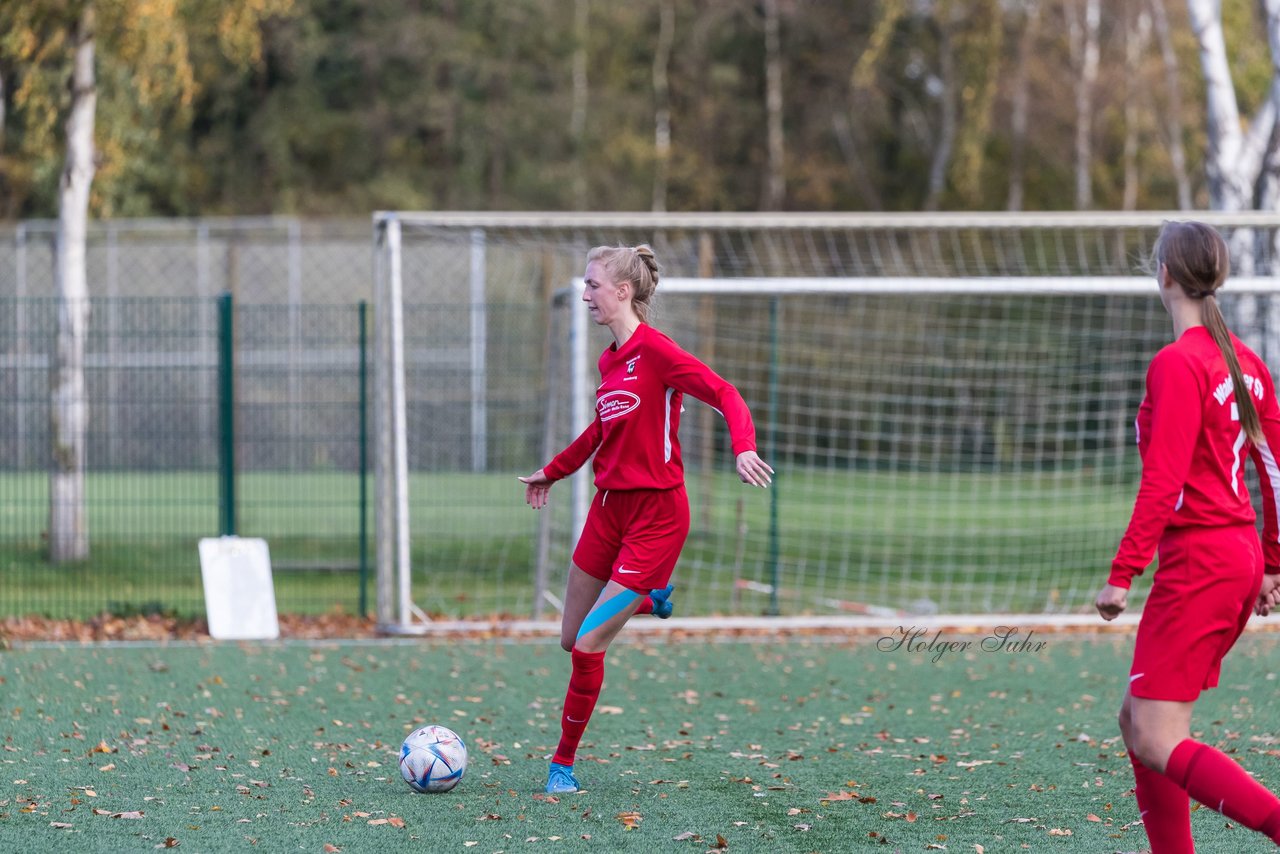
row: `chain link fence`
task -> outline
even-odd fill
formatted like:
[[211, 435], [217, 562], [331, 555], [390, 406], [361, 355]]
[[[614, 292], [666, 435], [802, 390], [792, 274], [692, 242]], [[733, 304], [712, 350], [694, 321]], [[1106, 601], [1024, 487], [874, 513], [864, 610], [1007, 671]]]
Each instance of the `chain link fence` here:
[[[228, 531], [223, 505], [234, 477], [236, 533], [267, 538], [275, 567], [278, 606], [282, 612], [314, 613], [340, 609], [352, 614], [366, 608], [366, 521], [362, 451], [367, 433], [362, 376], [367, 367], [364, 305], [238, 305], [228, 329], [213, 298], [94, 298], [85, 363], [88, 408], [86, 506], [90, 554], [88, 560], [63, 564], [48, 563], [50, 424], [49, 382], [58, 305], [52, 298], [0, 298], [0, 460], [0, 614], [84, 618], [108, 611], [120, 615], [149, 611], [190, 616], [203, 614], [203, 594], [196, 542]], [[223, 399], [221, 378], [229, 366], [218, 356], [225, 336], [230, 336], [235, 399]], [[234, 442], [222, 419], [225, 412], [234, 426]]]

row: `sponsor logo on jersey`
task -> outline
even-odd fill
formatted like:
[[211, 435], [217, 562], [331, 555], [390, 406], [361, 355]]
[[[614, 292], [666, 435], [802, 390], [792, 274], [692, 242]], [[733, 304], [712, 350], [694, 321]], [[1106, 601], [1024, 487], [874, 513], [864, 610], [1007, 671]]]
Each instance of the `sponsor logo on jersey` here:
[[619, 390], [606, 392], [597, 399], [597, 411], [602, 421], [607, 421], [627, 414], [638, 408], [640, 401], [639, 396], [631, 392]]
[[634, 374], [636, 365], [640, 357], [641, 356], [636, 356], [626, 361], [626, 368], [627, 374]]

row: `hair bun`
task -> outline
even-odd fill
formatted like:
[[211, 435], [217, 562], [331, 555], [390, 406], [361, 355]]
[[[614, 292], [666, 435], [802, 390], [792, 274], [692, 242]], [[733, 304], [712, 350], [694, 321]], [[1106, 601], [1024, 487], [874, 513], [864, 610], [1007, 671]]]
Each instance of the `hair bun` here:
[[640, 244], [633, 247], [632, 248], [636, 255], [641, 259], [652, 275], [656, 286], [658, 278], [658, 264], [652, 247], [647, 244]]

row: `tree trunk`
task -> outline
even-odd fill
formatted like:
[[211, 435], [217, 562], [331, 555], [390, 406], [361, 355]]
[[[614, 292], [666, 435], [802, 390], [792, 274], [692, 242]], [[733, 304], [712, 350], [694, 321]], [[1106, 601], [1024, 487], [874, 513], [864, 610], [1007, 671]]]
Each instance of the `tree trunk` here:
[[[1230, 72], [1221, 21], [1221, 9], [1218, 0], [1187, 0], [1191, 25], [1199, 46], [1206, 91], [1206, 119], [1208, 140], [1206, 162], [1211, 207], [1216, 210], [1235, 211], [1253, 209], [1255, 191], [1275, 127], [1277, 88], [1274, 75], [1270, 95], [1261, 106], [1246, 132], [1241, 129], [1238, 102]], [[1232, 252], [1233, 272], [1243, 276], [1253, 275], [1256, 271], [1253, 229], [1241, 228], [1233, 231], [1229, 240]], [[1237, 321], [1250, 311], [1254, 300], [1246, 299], [1237, 302]], [[1271, 26], [1276, 26], [1271, 10], [1276, 0], [1268, 0], [1268, 19]]]
[[1164, 6], [1165, 0], [1151, 0], [1150, 7], [1156, 35], [1159, 42], [1164, 67], [1168, 102], [1164, 111], [1166, 135], [1173, 173], [1177, 189], [1178, 209], [1189, 210], [1193, 207], [1190, 181], [1187, 171], [1185, 151], [1183, 144], [1184, 130], [1182, 122], [1182, 110], [1177, 58], [1172, 41], [1167, 14]]
[[1030, 103], [1029, 68], [1033, 48], [1038, 33], [1040, 14], [1039, 0], [1027, 0], [1024, 5], [1025, 20], [1023, 32], [1019, 41], [1017, 67], [1012, 98], [1010, 181], [1006, 206], [1009, 211], [1021, 211], [1024, 202], [1026, 169], [1025, 164], [1026, 141]]
[[574, 159], [573, 182], [574, 205], [577, 210], [585, 210], [587, 203], [587, 187], [585, 161], [585, 132], [589, 90], [588, 77], [589, 0], [575, 0], [574, 13], [574, 33], [575, 45], [572, 64], [572, 109], [570, 123], [570, 137], [572, 142]]
[[83, 9], [74, 34], [75, 51], [71, 89], [71, 107], [66, 126], [67, 156], [59, 187], [59, 224], [56, 280], [58, 303], [56, 351], [51, 381], [51, 457], [49, 544], [52, 563], [87, 559], [89, 547], [85, 499], [86, 438], [88, 418], [88, 404], [84, 372], [84, 351], [88, 333], [89, 303], [86, 266], [86, 241], [89, 195], [94, 172], [94, 130], [96, 103], [94, 59], [94, 5], [88, 2]]
[[767, 210], [781, 210], [785, 194], [785, 160], [783, 114], [784, 99], [782, 77], [782, 59], [778, 0], [763, 0], [764, 14], [767, 134], [768, 148], [768, 167], [762, 209]]
[[[1262, 147], [1252, 149], [1241, 128], [1238, 104], [1228, 62], [1220, 15], [1220, 4], [1215, 0], [1187, 0], [1191, 25], [1199, 46], [1206, 91], [1206, 116], [1208, 140], [1206, 161], [1211, 207], [1217, 210], [1237, 211], [1252, 208], [1252, 189], [1262, 163]], [[1253, 138], [1257, 122], [1248, 135]]]
[[1138, 85], [1141, 59], [1146, 50], [1150, 38], [1151, 20], [1145, 9], [1139, 8], [1133, 18], [1125, 17], [1125, 69], [1123, 170], [1124, 180], [1122, 206], [1124, 211], [1136, 210], [1139, 186], [1138, 152], [1139, 148], [1140, 126], [1139, 94]]
[[655, 105], [655, 128], [654, 147], [655, 165], [652, 201], [652, 211], [657, 212], [666, 212], [671, 155], [670, 101], [668, 72], [674, 39], [675, 25], [675, 0], [661, 0], [659, 11], [660, 17], [658, 39], [652, 71]]
[[958, 121], [957, 88], [952, 27], [953, 17], [951, 4], [945, 2], [938, 5], [939, 45], [939, 73], [942, 83], [939, 129], [930, 167], [927, 195], [924, 204], [925, 211], [937, 211], [946, 182], [946, 175], [955, 141]]
[[1093, 206], [1091, 177], [1092, 159], [1091, 153], [1093, 96], [1098, 75], [1099, 57], [1100, 0], [1085, 0], [1082, 24], [1071, 15], [1071, 42], [1077, 61], [1079, 74], [1076, 83], [1075, 189], [1075, 207], [1079, 210], [1087, 210]]

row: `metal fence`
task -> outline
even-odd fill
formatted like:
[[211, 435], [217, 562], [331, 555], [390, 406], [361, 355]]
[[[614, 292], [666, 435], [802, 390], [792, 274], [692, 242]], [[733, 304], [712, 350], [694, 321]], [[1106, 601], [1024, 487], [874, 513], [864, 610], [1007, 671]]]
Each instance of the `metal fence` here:
[[[307, 306], [248, 305], [223, 313], [214, 299], [149, 297], [93, 300], [85, 363], [90, 415], [86, 495], [90, 555], [87, 561], [55, 566], [47, 561], [49, 426], [49, 375], [58, 307], [53, 299], [0, 299], [0, 446], [0, 614], [86, 617], [108, 610], [118, 614], [147, 610], [191, 615], [204, 612], [196, 542], [228, 531], [269, 539], [280, 610], [305, 613], [340, 608], [352, 614], [365, 607], [362, 470], [367, 424], [362, 396], [366, 313], [362, 304]], [[235, 495], [232, 514], [224, 504]]]

